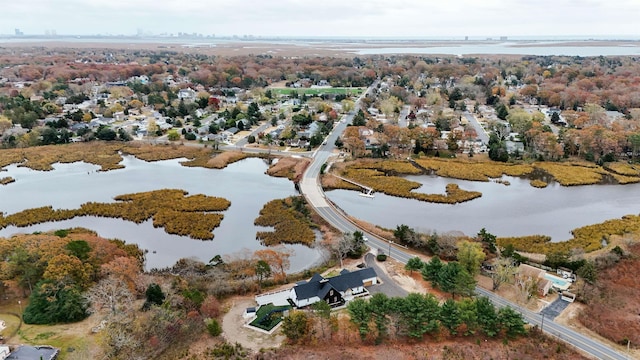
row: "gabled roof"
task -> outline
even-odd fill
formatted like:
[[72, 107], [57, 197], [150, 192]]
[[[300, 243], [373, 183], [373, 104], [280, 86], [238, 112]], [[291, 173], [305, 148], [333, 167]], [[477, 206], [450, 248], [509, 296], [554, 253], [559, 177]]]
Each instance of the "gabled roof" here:
[[340, 275], [326, 279], [317, 273], [306, 283], [298, 283], [294, 288], [297, 300], [308, 299], [316, 296], [321, 299], [325, 297], [329, 290], [334, 289], [342, 293], [349, 289], [362, 286], [365, 279], [373, 278], [377, 276], [373, 268], [366, 268], [351, 272], [347, 270], [341, 270]]
[[372, 278], [377, 276], [373, 268], [366, 268], [356, 271], [345, 273], [335, 277], [329, 278], [329, 281], [333, 287], [337, 289], [338, 291], [343, 292], [351, 288], [362, 286], [364, 279]]

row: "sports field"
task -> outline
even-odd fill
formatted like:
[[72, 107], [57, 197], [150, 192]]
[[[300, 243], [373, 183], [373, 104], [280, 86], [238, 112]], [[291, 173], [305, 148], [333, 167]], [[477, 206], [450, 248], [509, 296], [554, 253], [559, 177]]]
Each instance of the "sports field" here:
[[296, 92], [300, 95], [304, 94], [309, 95], [319, 95], [328, 94], [337, 95], [341, 94], [358, 96], [364, 92], [366, 88], [354, 87], [349, 88], [343, 87], [334, 87], [330, 88], [270, 88], [274, 93], [282, 95], [290, 95], [295, 92]]

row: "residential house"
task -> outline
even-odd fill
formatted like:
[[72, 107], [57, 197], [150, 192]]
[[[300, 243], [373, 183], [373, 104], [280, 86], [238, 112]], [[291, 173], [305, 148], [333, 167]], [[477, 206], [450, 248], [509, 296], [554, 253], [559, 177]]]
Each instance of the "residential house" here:
[[297, 132], [297, 136], [301, 138], [305, 138], [308, 139], [312, 137], [320, 128], [320, 126], [317, 122], [313, 121], [306, 129], [301, 129], [301, 130]]
[[195, 111], [195, 115], [199, 118], [201, 118], [207, 114], [208, 112], [204, 109], [196, 109]]
[[191, 101], [195, 100], [196, 94], [195, 90], [188, 88], [184, 88], [186, 89], [180, 89], [177, 95], [178, 99], [186, 101]]
[[537, 284], [537, 291], [539, 296], [546, 296], [551, 288], [553, 284], [551, 280], [546, 279], [545, 276], [546, 272], [544, 270], [525, 264], [520, 264], [517, 271], [516, 276], [516, 284], [519, 284], [521, 286], [525, 286], [529, 283], [533, 283]]
[[15, 124], [10, 128], [5, 130], [4, 133], [0, 134], [4, 138], [8, 138], [12, 136], [16, 138], [29, 132], [29, 130], [24, 128], [19, 124]]
[[43, 345], [33, 346], [25, 345], [21, 345], [9, 354], [4, 360], [53, 360], [57, 359], [59, 353], [59, 349], [49, 346]]
[[221, 135], [224, 141], [231, 141], [232, 137], [237, 133], [239, 132], [238, 128], [234, 127], [227, 129], [222, 132]]
[[504, 143], [508, 154], [513, 154], [517, 152], [520, 154], [524, 154], [524, 146], [523, 142], [519, 141], [515, 141], [507, 140]]
[[[241, 119], [236, 121], [236, 126], [239, 130], [242, 126], [242, 129], [247, 130], [251, 127], [251, 123], [246, 119]], [[240, 125], [241, 124], [243, 125]]]
[[366, 287], [377, 284], [377, 274], [373, 268], [365, 268], [354, 271], [343, 269], [338, 276], [325, 278], [319, 274], [314, 274], [312, 278], [307, 281], [300, 281], [290, 289], [275, 293], [269, 293], [256, 296], [256, 302], [260, 305], [271, 303], [275, 305], [290, 305], [300, 308], [306, 307], [323, 300], [333, 307], [343, 306], [350, 301], [356, 298], [370, 295]]
[[[0, 360], [4, 360], [5, 359], [9, 356], [10, 352], [10, 350], [9, 346], [5, 345], [0, 345]], [[4, 320], [2, 326], [2, 328], [4, 328]]]

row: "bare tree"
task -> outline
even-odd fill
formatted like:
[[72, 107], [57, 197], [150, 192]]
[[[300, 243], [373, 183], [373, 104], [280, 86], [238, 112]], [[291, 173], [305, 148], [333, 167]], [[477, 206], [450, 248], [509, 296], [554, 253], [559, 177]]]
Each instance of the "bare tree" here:
[[495, 268], [491, 276], [493, 283], [492, 290], [496, 292], [503, 283], [511, 281], [514, 277], [517, 270], [511, 258], [499, 258], [496, 263]]
[[91, 305], [90, 310], [92, 312], [98, 312], [103, 309], [109, 309], [109, 316], [113, 316], [119, 313], [127, 313], [131, 308], [134, 297], [125, 282], [117, 277], [110, 276], [101, 280], [89, 290], [85, 296]]
[[133, 320], [124, 316], [119, 316], [108, 323], [104, 330], [103, 338], [105, 352], [104, 357], [106, 359], [119, 359], [125, 356], [130, 359], [137, 359], [141, 357], [136, 355], [137, 350], [141, 348], [141, 343], [136, 337], [135, 331], [132, 323]]
[[515, 283], [520, 299], [524, 303], [528, 303], [536, 294], [538, 290], [540, 279], [536, 277], [533, 277], [524, 275], [522, 276], [517, 276]]
[[354, 243], [352, 234], [347, 232], [343, 234], [343, 236], [336, 242], [332, 246], [332, 250], [336, 256], [340, 261], [340, 266], [343, 267], [343, 260], [349, 252], [353, 250], [353, 245]]

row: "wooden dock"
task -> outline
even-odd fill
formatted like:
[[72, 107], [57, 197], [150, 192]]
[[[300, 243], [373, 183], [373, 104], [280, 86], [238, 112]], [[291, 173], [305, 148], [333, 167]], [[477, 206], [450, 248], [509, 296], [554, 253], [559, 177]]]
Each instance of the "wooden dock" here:
[[372, 188], [354, 181], [340, 176], [335, 174], [331, 174], [334, 176], [346, 182], [350, 183], [359, 187], [363, 189], [363, 191], [360, 195], [373, 198], [375, 196], [373, 195], [374, 189]]

